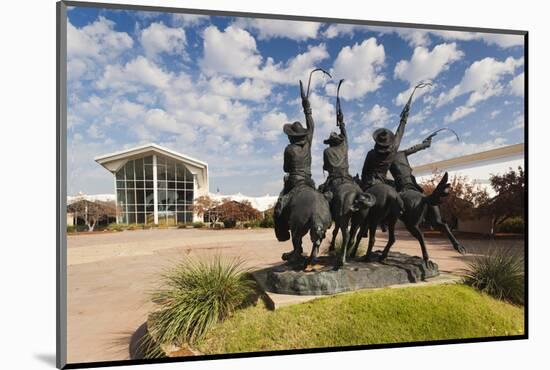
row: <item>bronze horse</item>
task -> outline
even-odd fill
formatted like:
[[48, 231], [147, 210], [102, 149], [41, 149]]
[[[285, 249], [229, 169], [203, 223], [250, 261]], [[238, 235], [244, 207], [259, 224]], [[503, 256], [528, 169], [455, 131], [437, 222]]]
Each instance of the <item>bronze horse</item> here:
[[447, 224], [442, 221], [439, 206], [442, 198], [448, 195], [450, 187], [448, 180], [448, 174], [446, 171], [439, 183], [430, 195], [426, 195], [417, 190], [409, 189], [400, 193], [400, 196], [403, 201], [404, 207], [403, 212], [400, 218], [404, 223], [407, 229], [419, 242], [422, 250], [423, 260], [428, 261], [429, 257], [425, 242], [423, 233], [420, 228], [420, 224], [425, 221], [442, 230], [447, 236], [451, 242], [455, 250], [461, 254], [465, 254], [465, 249], [455, 238]]
[[353, 181], [346, 181], [336, 187], [333, 197], [330, 203], [331, 213], [334, 223], [333, 235], [329, 249], [329, 253], [335, 250], [335, 241], [338, 231], [341, 230], [342, 234], [342, 250], [336, 261], [336, 267], [344, 266], [346, 260], [346, 254], [347, 246], [350, 240], [351, 233], [350, 232], [350, 222], [356, 213], [362, 212], [362, 215], [367, 215], [371, 207], [376, 204], [376, 200], [373, 194], [363, 192], [357, 183]]
[[368, 232], [369, 239], [367, 251], [364, 257], [368, 262], [372, 257], [372, 250], [374, 246], [377, 225], [387, 224], [388, 232], [388, 241], [384, 251], [386, 256], [395, 241], [395, 226], [402, 208], [403, 204], [401, 199], [395, 188], [387, 184], [377, 183], [364, 192], [374, 197], [375, 201], [374, 205], [368, 209], [361, 209], [352, 216], [352, 225], [350, 231], [350, 238], [348, 243], [343, 252], [345, 253], [347, 248], [350, 247], [349, 256], [356, 257], [357, 250], [363, 236]]
[[[292, 264], [299, 263], [309, 264], [313, 262], [317, 256], [322, 241], [325, 237], [326, 233], [332, 222], [329, 204], [327, 200], [321, 192], [305, 184], [299, 185], [283, 212], [283, 217], [288, 217], [288, 222], [293, 246], [293, 250], [282, 255], [282, 259]], [[307, 260], [303, 255], [302, 238], [309, 232], [312, 243], [312, 250], [309, 258]]]

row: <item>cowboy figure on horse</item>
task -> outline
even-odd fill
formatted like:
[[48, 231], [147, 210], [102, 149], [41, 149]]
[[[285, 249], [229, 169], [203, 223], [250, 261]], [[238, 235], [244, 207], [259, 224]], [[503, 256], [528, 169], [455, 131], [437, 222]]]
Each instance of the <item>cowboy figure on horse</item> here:
[[278, 198], [274, 211], [274, 216], [275, 228], [277, 239], [281, 241], [288, 240], [290, 236], [288, 228], [288, 221], [283, 215], [283, 211], [291, 196], [291, 192], [299, 185], [305, 184], [315, 189], [315, 184], [311, 176], [311, 148], [314, 131], [314, 121], [312, 117], [312, 111], [308, 97], [304, 92], [302, 83], [300, 80], [300, 88], [302, 100], [302, 106], [305, 115], [306, 127], [305, 129], [300, 122], [288, 123], [283, 126], [283, 131], [288, 137], [290, 143], [285, 147], [283, 169], [287, 174], [284, 178], [284, 187]]
[[362, 186], [364, 190], [376, 184], [388, 182], [386, 175], [393, 161], [403, 136], [405, 127], [409, 113], [410, 100], [402, 111], [400, 122], [395, 134], [387, 128], [380, 128], [374, 131], [373, 136], [375, 143], [374, 148], [369, 151], [364, 162], [361, 178]]
[[[319, 190], [324, 193], [330, 192], [334, 193], [335, 188], [344, 182], [353, 182], [353, 179], [349, 173], [348, 148], [348, 140], [343, 113], [340, 106], [340, 101], [337, 93], [337, 125], [340, 129], [340, 133], [332, 132], [331, 133], [328, 139], [324, 140], [324, 144], [329, 145], [323, 152], [323, 170], [328, 172], [328, 177], [325, 182], [319, 186]], [[338, 86], [338, 92], [343, 81], [342, 79]]]
[[391, 131], [385, 128], [380, 128], [374, 131], [373, 136], [375, 143], [374, 149], [369, 151], [365, 159], [362, 171], [361, 180], [363, 189], [366, 189], [375, 184], [386, 183], [393, 185], [386, 177], [391, 165], [394, 160], [404, 134], [405, 127], [407, 122], [414, 93], [418, 88], [423, 88], [427, 86], [431, 86], [431, 83], [425, 82], [420, 82], [413, 90], [400, 115], [400, 122], [395, 134]]
[[431, 137], [430, 137], [422, 141], [422, 143], [415, 145], [405, 150], [399, 151], [395, 154], [393, 161], [390, 166], [390, 172], [394, 179], [396, 190], [399, 192], [410, 189], [418, 191], [422, 193], [425, 191], [422, 188], [417, 182], [415, 177], [412, 173], [412, 169], [408, 160], [408, 156], [425, 149], [429, 148], [431, 145]]

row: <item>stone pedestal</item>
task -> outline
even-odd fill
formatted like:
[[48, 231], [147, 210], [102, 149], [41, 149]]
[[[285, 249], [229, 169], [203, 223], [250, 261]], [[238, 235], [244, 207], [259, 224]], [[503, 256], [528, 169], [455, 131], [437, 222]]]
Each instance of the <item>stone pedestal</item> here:
[[[418, 257], [392, 251], [383, 262], [365, 262], [358, 258], [349, 260], [345, 266], [337, 270], [333, 269], [335, 258], [326, 256], [319, 257], [318, 262], [304, 271], [299, 267], [283, 264], [260, 271], [254, 274], [255, 277], [266, 290], [273, 293], [295, 295], [327, 295], [367, 288], [379, 288], [399, 284], [415, 283], [439, 275], [438, 265], [430, 261], [427, 265], [420, 257]], [[374, 256], [375, 261], [380, 255], [375, 252]]]

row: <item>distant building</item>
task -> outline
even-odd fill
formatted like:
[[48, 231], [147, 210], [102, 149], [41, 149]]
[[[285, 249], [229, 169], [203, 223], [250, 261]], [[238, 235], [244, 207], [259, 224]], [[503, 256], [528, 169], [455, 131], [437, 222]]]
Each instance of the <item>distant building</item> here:
[[490, 179], [491, 175], [503, 174], [511, 168], [516, 170], [520, 166], [525, 169], [524, 156], [524, 144], [520, 143], [477, 153], [417, 166], [412, 169], [419, 183], [420, 183], [432, 176], [434, 172], [439, 171], [443, 172], [448, 171], [450, 180], [455, 175], [468, 177], [469, 180], [478, 184], [486, 190], [487, 190], [490, 196], [494, 195], [494, 191], [490, 185]]
[[200, 219], [193, 211], [193, 202], [197, 197], [208, 194], [208, 167], [206, 163], [155, 144], [146, 145], [96, 157], [95, 160], [114, 175], [115, 196], [118, 214], [116, 223], [165, 224], [175, 224], [195, 221]]
[[267, 194], [263, 196], [255, 197], [247, 196], [240, 193], [233, 194], [229, 195], [225, 195], [218, 193], [210, 193], [209, 196], [213, 199], [219, 201], [223, 201], [224, 199], [228, 199], [239, 202], [247, 201], [250, 202], [251, 206], [261, 212], [263, 212], [271, 208], [273, 208], [279, 196], [274, 196]]
[[[499, 148], [427, 164], [415, 167], [413, 171], [419, 183], [430, 178], [435, 171], [448, 172], [450, 180], [454, 176], [466, 176], [469, 180], [478, 184], [488, 192], [489, 196], [494, 196], [495, 192], [490, 185], [490, 179], [491, 175], [500, 175], [509, 171], [511, 168], [515, 170], [520, 166], [525, 169], [524, 149], [524, 144], [520, 143]], [[458, 220], [458, 230], [466, 232], [486, 233], [490, 233], [492, 225], [490, 217], [484, 217], [484, 218], [472, 220]]]

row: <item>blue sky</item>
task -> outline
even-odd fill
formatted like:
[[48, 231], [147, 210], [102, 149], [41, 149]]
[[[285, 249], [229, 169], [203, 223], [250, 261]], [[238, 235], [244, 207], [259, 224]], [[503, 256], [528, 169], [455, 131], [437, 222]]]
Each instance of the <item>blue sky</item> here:
[[522, 36], [397, 28], [227, 17], [215, 17], [135, 11], [121, 11], [79, 7], [68, 10], [68, 193], [113, 193], [112, 175], [93, 160], [96, 156], [152, 142], [209, 163], [210, 191], [228, 194], [239, 192], [252, 196], [278, 193], [282, 185], [282, 153], [288, 141], [282, 130], [283, 124], [303, 119], [299, 98], [298, 79], [306, 81], [311, 68], [321, 67], [331, 72], [333, 80], [314, 74], [310, 99], [316, 124], [313, 152], [313, 174], [317, 183], [323, 182], [322, 161], [323, 141], [335, 128], [335, 86], [340, 78], [346, 79], [341, 89], [342, 104], [350, 138], [350, 173], [360, 172], [366, 154], [373, 146], [371, 132], [378, 127], [396, 128], [402, 108], [413, 85], [422, 80], [432, 80], [434, 87], [416, 92], [402, 147], [418, 143], [436, 128], [450, 127], [461, 136], [460, 144], [446, 132], [435, 137], [432, 147], [409, 158], [416, 165], [523, 142], [524, 110], [524, 49]]

